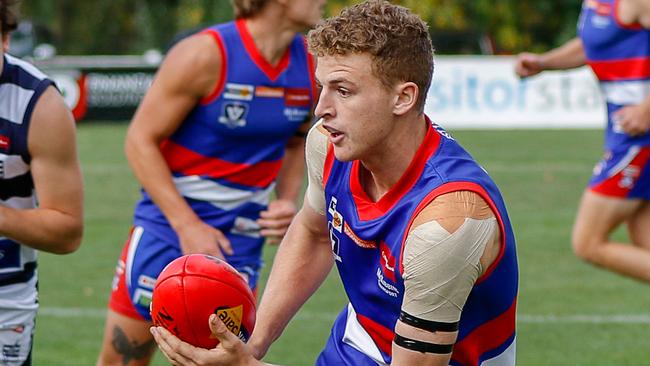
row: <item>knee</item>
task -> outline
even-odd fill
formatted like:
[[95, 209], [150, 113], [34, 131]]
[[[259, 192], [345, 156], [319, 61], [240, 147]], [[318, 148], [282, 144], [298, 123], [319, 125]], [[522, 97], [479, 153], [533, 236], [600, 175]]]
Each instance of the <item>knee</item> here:
[[585, 261], [592, 263], [598, 263], [598, 248], [600, 241], [595, 238], [583, 235], [579, 235], [574, 232], [572, 239], [572, 248], [575, 255], [579, 258]]

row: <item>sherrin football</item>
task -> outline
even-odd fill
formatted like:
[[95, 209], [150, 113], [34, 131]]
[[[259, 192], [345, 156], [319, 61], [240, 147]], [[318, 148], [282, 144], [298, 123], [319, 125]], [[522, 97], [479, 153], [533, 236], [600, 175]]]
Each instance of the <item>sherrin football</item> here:
[[182, 340], [195, 346], [209, 349], [214, 347], [220, 342], [211, 333], [208, 322], [210, 315], [215, 313], [224, 322], [229, 330], [245, 342], [249, 339], [255, 323], [255, 299], [245, 280], [234, 268], [224, 261], [213, 256], [198, 254], [192, 254], [177, 258], [166, 266], [159, 276], [154, 287], [151, 308], [151, 314], [154, 325], [164, 327]]

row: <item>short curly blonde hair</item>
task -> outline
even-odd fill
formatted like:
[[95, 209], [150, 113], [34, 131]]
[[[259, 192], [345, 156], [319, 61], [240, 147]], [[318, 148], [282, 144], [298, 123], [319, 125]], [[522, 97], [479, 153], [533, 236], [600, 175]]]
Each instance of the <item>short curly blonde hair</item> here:
[[234, 16], [236, 19], [243, 18], [249, 18], [255, 15], [267, 4], [268, 0], [231, 0], [234, 12]]
[[326, 56], [343, 55], [354, 53], [369, 53], [373, 59], [372, 71], [388, 89], [400, 82], [411, 81], [419, 87], [419, 94], [416, 106], [419, 112], [423, 112], [426, 95], [430, 85], [433, 72], [433, 50], [427, 24], [419, 17], [404, 7], [391, 4], [384, 0], [368, 0], [362, 3], [346, 8], [337, 16], [327, 19], [308, 33], [309, 51], [318, 57]]

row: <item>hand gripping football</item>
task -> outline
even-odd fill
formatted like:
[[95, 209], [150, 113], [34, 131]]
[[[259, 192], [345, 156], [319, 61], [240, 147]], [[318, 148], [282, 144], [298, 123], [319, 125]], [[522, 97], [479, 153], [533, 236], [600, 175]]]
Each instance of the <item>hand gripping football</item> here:
[[221, 259], [207, 255], [192, 254], [180, 257], [169, 263], [160, 274], [154, 288], [151, 306], [151, 314], [154, 325], [164, 327], [182, 340], [198, 347], [207, 348], [214, 348], [219, 342], [211, 333], [208, 322], [209, 316], [214, 313], [221, 319], [230, 331], [246, 342], [250, 336], [255, 322], [255, 299], [244, 278], [231, 266]]

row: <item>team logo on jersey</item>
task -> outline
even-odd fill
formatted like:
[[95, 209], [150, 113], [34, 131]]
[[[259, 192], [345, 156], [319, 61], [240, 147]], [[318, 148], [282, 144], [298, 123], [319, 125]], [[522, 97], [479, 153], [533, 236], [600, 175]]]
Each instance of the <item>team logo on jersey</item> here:
[[328, 208], [328, 213], [333, 216], [332, 217], [331, 223], [333, 228], [339, 232], [340, 233], [342, 232], [343, 224], [344, 222], [343, 217], [337, 210], [337, 198], [333, 196], [332, 195]]
[[396, 283], [395, 268], [396, 260], [386, 243], [382, 241], [380, 244], [380, 259], [381, 267], [382, 271], [387, 278]]
[[219, 118], [219, 122], [226, 125], [230, 128], [242, 127], [246, 126], [246, 117], [249, 109], [247, 104], [238, 102], [230, 102], [224, 104], [223, 111], [222, 115]]
[[276, 98], [284, 98], [285, 94], [285, 92], [284, 88], [280, 87], [274, 87], [258, 86], [255, 90], [255, 97]]
[[255, 87], [252, 85], [241, 84], [231, 83], [226, 83], [224, 92], [222, 96], [226, 99], [237, 100], [249, 101], [253, 100], [253, 98]]
[[306, 88], [287, 88], [285, 94], [285, 105], [292, 107], [310, 107], [311, 103], [310, 90]]
[[337, 201], [336, 197], [332, 196], [329, 203], [328, 208], [328, 212], [332, 218], [328, 223], [328, 228], [330, 241], [334, 258], [337, 261], [342, 262], [342, 258], [340, 256], [340, 240], [336, 232], [341, 233], [344, 224], [344, 220], [342, 215], [336, 210]]
[[380, 257], [379, 259], [380, 265], [377, 269], [377, 283], [379, 288], [385, 293], [392, 297], [396, 297], [399, 295], [399, 291], [395, 285], [396, 281], [395, 266], [396, 268], [396, 259], [392, 254], [389, 247], [385, 242], [381, 241], [380, 243], [379, 250]]
[[4, 135], [0, 135], [0, 149], [7, 151], [10, 147], [10, 139], [9, 137]]
[[153, 287], [154, 289], [156, 283], [156, 279], [145, 275], [140, 275], [138, 278], [138, 284], [139, 286], [144, 288], [153, 290]]

